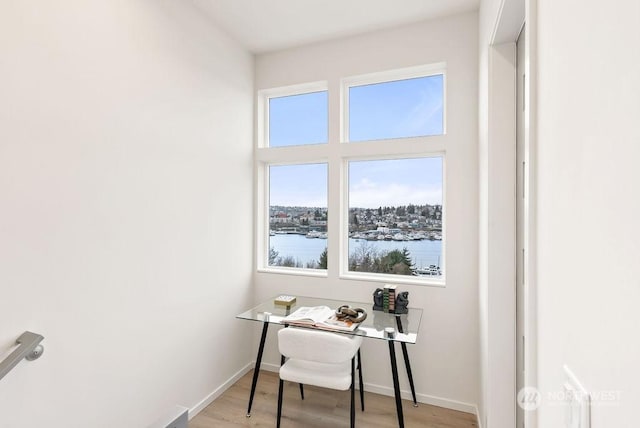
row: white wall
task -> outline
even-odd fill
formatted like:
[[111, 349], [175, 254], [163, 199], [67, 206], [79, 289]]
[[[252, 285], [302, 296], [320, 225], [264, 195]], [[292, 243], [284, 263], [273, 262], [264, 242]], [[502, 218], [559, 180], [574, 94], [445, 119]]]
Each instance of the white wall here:
[[[640, 400], [638, 387], [640, 351], [638, 337], [640, 290], [640, 199], [638, 189], [640, 181], [640, 129], [638, 125], [640, 85], [640, 3], [631, 0], [612, 3], [600, 2], [559, 2], [551, 0], [538, 0], [538, 208], [538, 366], [539, 384], [545, 400], [539, 412], [540, 427], [563, 427], [563, 408], [546, 399], [549, 392], [560, 391], [563, 384], [562, 365], [567, 364], [596, 399], [592, 409], [592, 427], [634, 427], [638, 425], [637, 404]], [[607, 403], [596, 398], [609, 390], [619, 394], [619, 400]]]
[[[262, 55], [256, 57], [256, 90], [321, 80], [329, 80], [331, 106], [336, 106], [340, 77], [445, 61], [447, 65], [447, 124], [448, 128], [446, 156], [447, 287], [443, 288], [423, 286], [400, 286], [410, 292], [411, 305], [425, 309], [417, 345], [409, 346], [417, 392], [421, 401], [473, 411], [478, 399], [478, 350], [477, 233], [478, 229], [477, 148], [477, 14], [473, 13], [407, 26], [400, 29], [379, 32]], [[341, 280], [334, 276], [327, 279], [258, 273], [256, 277], [256, 297], [259, 302], [279, 293], [314, 296], [331, 296], [338, 299], [370, 302], [372, 292], [380, 283]], [[364, 366], [367, 388], [393, 394], [387, 343], [367, 341], [364, 345]], [[270, 332], [269, 348], [265, 351], [265, 363], [279, 365], [274, 332]], [[404, 391], [409, 390], [405, 375], [401, 374], [401, 386]], [[338, 129], [338, 123], [330, 123], [330, 133]]]
[[22, 362], [0, 382], [0, 427], [144, 427], [176, 403], [193, 407], [252, 360], [253, 344], [240, 340], [251, 328], [233, 318], [251, 302], [253, 58], [204, 20], [188, 3], [164, 1], [80, 1], [3, 1], [0, 16], [0, 358], [7, 354], [18, 335], [27, 329], [44, 335], [45, 356], [32, 363]]

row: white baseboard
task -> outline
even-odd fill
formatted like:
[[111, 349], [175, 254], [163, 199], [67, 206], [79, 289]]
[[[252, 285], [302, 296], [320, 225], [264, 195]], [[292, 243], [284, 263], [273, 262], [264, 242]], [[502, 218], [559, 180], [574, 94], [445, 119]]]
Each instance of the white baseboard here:
[[[478, 421], [478, 427], [482, 428], [478, 407], [474, 404], [466, 403], [454, 400], [417, 393], [416, 396], [417, 402], [473, 414]], [[247, 365], [235, 374], [190, 410], [189, 415], [190, 420], [218, 397], [238, 380], [254, 367], [255, 361]], [[365, 383], [364, 386], [365, 391], [392, 397], [394, 396], [393, 388], [369, 383]], [[275, 364], [265, 363], [261, 363], [261, 370], [273, 372], [278, 372], [280, 366]], [[412, 400], [410, 391], [401, 390], [401, 395], [403, 399]]]
[[474, 405], [475, 411], [474, 413], [476, 417], [478, 428], [483, 428], [483, 426], [482, 422], [479, 407], [478, 409], [477, 405]]
[[248, 364], [236, 373], [197, 404], [189, 410], [189, 421], [221, 395], [230, 387], [234, 384], [243, 376], [254, 367], [254, 362]]
[[[470, 413], [475, 415], [478, 413], [475, 405], [454, 400], [417, 393], [416, 394], [416, 398], [419, 403], [422, 403], [459, 411]], [[376, 393], [383, 395], [392, 397], [395, 395], [392, 387], [383, 386], [369, 383], [365, 383], [365, 391]], [[411, 391], [401, 390], [401, 396], [403, 399], [412, 401]]]
[[273, 364], [267, 363], [262, 363], [261, 366], [261, 370], [263, 370], [271, 372], [275, 372], [275, 373], [279, 372], [280, 365]]

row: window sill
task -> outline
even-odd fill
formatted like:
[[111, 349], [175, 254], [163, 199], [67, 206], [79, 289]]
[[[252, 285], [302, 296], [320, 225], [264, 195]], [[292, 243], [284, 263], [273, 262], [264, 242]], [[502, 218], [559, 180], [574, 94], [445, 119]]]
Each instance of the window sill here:
[[[344, 280], [399, 284], [445, 288], [447, 283], [444, 278], [439, 279], [426, 277], [377, 274], [355, 273], [342, 273], [338, 278]], [[329, 273], [325, 270], [301, 269], [295, 268], [269, 267], [256, 269], [258, 273], [285, 275], [321, 278], [327, 278]]]
[[258, 268], [257, 271], [259, 273], [280, 274], [285, 275], [304, 276], [308, 277], [325, 278], [329, 277], [326, 270], [312, 269], [287, 268], [279, 267], [264, 267], [262, 268]]
[[411, 285], [426, 286], [444, 288], [446, 287], [446, 282], [444, 277], [439, 279], [427, 277], [423, 277], [400, 275], [373, 274], [348, 272], [340, 274], [339, 278], [347, 280], [386, 283]]

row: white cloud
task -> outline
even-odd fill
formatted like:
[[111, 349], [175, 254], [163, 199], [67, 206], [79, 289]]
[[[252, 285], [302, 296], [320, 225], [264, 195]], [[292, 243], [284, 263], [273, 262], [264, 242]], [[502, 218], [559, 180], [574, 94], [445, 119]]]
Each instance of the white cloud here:
[[316, 207], [320, 208], [327, 207], [327, 202], [326, 198], [318, 197], [316, 195], [294, 194], [287, 195], [283, 195], [283, 197], [273, 198], [270, 201], [270, 205], [288, 206], [311, 207]]
[[372, 208], [376, 208], [380, 206], [395, 206], [413, 204], [442, 204], [442, 190], [439, 188], [430, 188], [426, 186], [417, 187], [394, 183], [384, 184], [378, 184], [367, 179], [363, 179], [352, 186], [349, 195], [349, 207]]

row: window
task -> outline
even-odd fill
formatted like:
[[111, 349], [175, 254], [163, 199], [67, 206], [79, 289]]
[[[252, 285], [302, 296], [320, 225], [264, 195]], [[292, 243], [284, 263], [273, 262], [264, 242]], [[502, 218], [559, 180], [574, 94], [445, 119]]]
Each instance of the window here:
[[437, 157], [366, 161], [349, 161], [349, 212], [348, 271], [358, 272], [441, 277], [440, 263], [442, 256], [442, 157]]
[[289, 268], [327, 269], [327, 164], [306, 164], [302, 165], [269, 166], [269, 246], [268, 265]]
[[443, 133], [443, 74], [437, 75], [349, 87], [349, 141], [353, 142], [370, 140], [439, 135]]
[[445, 64], [437, 64], [343, 79], [330, 87], [340, 87], [340, 93], [330, 97], [328, 81], [260, 91], [258, 95], [258, 138], [256, 152], [258, 195], [258, 269], [262, 271], [380, 281], [438, 285], [445, 285], [445, 165], [446, 95]]
[[327, 143], [328, 138], [327, 97], [327, 90], [309, 93], [270, 98], [268, 110], [269, 118], [269, 147], [277, 147], [312, 144]]

